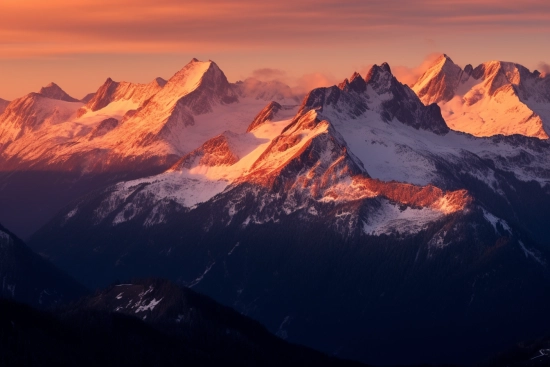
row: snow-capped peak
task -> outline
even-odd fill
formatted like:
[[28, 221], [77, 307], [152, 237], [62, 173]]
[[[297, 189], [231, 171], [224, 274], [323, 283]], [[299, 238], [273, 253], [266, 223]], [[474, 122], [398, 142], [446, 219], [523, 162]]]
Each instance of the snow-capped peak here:
[[490, 61], [480, 65], [474, 69], [472, 75], [476, 79], [484, 80], [490, 96], [496, 94], [497, 90], [507, 85], [513, 85], [521, 89], [522, 83], [526, 82], [531, 78], [536, 77], [529, 70], [521, 65], [512, 62]]
[[546, 139], [550, 130], [550, 78], [545, 78], [536, 72], [531, 73], [528, 69], [516, 63], [499, 61], [490, 61], [473, 68], [469, 65], [462, 69], [447, 56], [442, 54], [412, 87], [424, 104], [438, 103], [448, 126], [452, 129], [478, 136], [508, 135], [517, 134]]
[[463, 70], [457, 65], [445, 53], [435, 60], [433, 64], [420, 78], [413, 86], [412, 88], [422, 101], [426, 105], [443, 101], [448, 101], [454, 97], [455, 91], [460, 85], [468, 79], [469, 74]]
[[217, 65], [211, 61], [200, 61], [194, 58], [192, 60], [168, 80], [168, 88], [166, 90], [177, 95], [185, 95], [197, 88], [200, 82], [207, 72], [221, 76], [220, 74], [223, 74]]
[[407, 86], [402, 84], [394, 77], [388, 64], [384, 63], [380, 65], [373, 65], [364, 80], [357, 74], [352, 75], [351, 82], [347, 80], [337, 86], [313, 89], [306, 97], [302, 105], [301, 112], [313, 109], [319, 110], [322, 116], [327, 112], [335, 111], [339, 114], [344, 114], [349, 118], [358, 118], [370, 110], [376, 112], [384, 120], [388, 122], [395, 119], [406, 125], [419, 129], [428, 130], [441, 135], [446, 134], [449, 130], [443, 119], [437, 106], [424, 106], [415, 93]]
[[361, 93], [365, 92], [367, 84], [360, 74], [356, 72], [354, 72], [350, 78], [345, 80], [337, 86], [342, 90], [347, 91], [354, 91], [360, 93]]

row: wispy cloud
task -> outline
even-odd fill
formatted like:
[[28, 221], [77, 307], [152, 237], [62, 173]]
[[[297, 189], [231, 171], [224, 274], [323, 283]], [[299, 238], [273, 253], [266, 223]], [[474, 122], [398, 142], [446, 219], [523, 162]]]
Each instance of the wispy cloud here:
[[0, 57], [21, 55], [71, 53], [177, 52], [191, 48], [199, 51], [283, 47], [311, 47], [317, 45], [354, 44], [359, 37], [404, 37], [433, 32], [464, 32], [474, 35], [482, 28], [489, 32], [498, 32], [504, 29], [531, 32], [549, 30], [550, 2], [535, 0], [518, 1], [506, 0], [460, 0], [421, 0], [405, 2], [398, 0], [377, 1], [373, 0], [283, 0], [272, 2], [249, 0], [222, 1], [218, 0], [156, 0], [80, 1], [58, 0], [2, 0], [0, 15]]
[[270, 81], [276, 79], [282, 79], [286, 78], [287, 74], [284, 70], [282, 70], [274, 68], [260, 68], [262, 69], [257, 69], [252, 72], [252, 77], [264, 81]]
[[320, 87], [326, 87], [334, 85], [342, 81], [329, 74], [318, 72], [307, 73], [299, 76], [295, 76], [291, 75], [284, 70], [271, 68], [263, 68], [252, 71], [251, 78], [267, 82], [274, 81], [281, 83], [281, 86], [289, 86], [293, 94], [297, 96], [303, 96], [313, 89]]
[[546, 75], [550, 75], [550, 64], [544, 62], [540, 62], [537, 69], [542, 73]]
[[420, 65], [413, 67], [409, 67], [401, 65], [397, 65], [392, 67], [392, 72], [397, 79], [402, 83], [411, 86], [415, 83], [430, 66], [432, 66], [436, 59], [440, 57], [442, 53], [431, 53], [426, 56]]

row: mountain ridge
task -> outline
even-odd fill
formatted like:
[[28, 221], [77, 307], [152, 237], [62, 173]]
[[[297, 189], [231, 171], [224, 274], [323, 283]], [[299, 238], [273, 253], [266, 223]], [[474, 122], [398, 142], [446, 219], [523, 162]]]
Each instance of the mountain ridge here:
[[[117, 173], [64, 206], [29, 240], [31, 247], [91, 288], [134, 277], [162, 277], [202, 292], [248, 316], [254, 317], [279, 337], [320, 349], [327, 353], [371, 363], [400, 364], [423, 363], [472, 363], [521, 340], [540, 337], [550, 326], [547, 311], [550, 306], [550, 264], [548, 215], [550, 178], [549, 141], [535, 136], [496, 134], [485, 138], [454, 130], [449, 108], [459, 101], [465, 107], [491, 106], [502, 113], [516, 116], [501, 106], [525, 99], [544, 105], [544, 77], [507, 63], [487, 63], [458, 70], [446, 55], [423, 80], [423, 98], [395, 78], [388, 63], [373, 66], [364, 77], [356, 73], [336, 85], [313, 89], [296, 105], [277, 85], [248, 82], [231, 84], [215, 62], [192, 60], [151, 97], [114, 115], [113, 103], [47, 129], [56, 140], [55, 152], [74, 173], [92, 176], [104, 168], [93, 165], [105, 164]], [[159, 306], [160, 293], [136, 302], [147, 287], [126, 290], [135, 296], [121, 302], [111, 288], [107, 307], [125, 307], [125, 312], [154, 317], [149, 308]], [[95, 150], [83, 166], [80, 154], [92, 146]], [[424, 98], [439, 99], [439, 104], [422, 102]], [[116, 169], [132, 169], [132, 178]], [[156, 172], [139, 171], [146, 166], [156, 168]], [[145, 164], [145, 158], [164, 161]]]
[[464, 70], [454, 63], [447, 55], [443, 55], [426, 71], [412, 87], [425, 104], [438, 103], [448, 124], [452, 129], [482, 137], [501, 134], [508, 135], [519, 134], [547, 140], [550, 129], [550, 81], [549, 76], [542, 76], [538, 71], [530, 72], [527, 68], [512, 62], [493, 61], [485, 62], [474, 68], [468, 64]]

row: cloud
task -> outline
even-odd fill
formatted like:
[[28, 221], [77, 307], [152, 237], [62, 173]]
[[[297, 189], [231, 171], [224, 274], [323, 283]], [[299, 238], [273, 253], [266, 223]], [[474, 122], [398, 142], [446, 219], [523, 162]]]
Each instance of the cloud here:
[[292, 88], [293, 92], [298, 95], [304, 95], [315, 88], [332, 86], [340, 82], [333, 76], [318, 72], [305, 74], [295, 79]]
[[548, 75], [550, 75], [550, 64], [548, 64], [544, 62], [540, 62], [538, 65], [537, 69], [543, 74]]
[[302, 97], [315, 88], [324, 87], [328, 87], [336, 84], [342, 81], [329, 74], [318, 72], [308, 73], [298, 76], [289, 76], [286, 71], [278, 69], [265, 68], [263, 69], [258, 69], [253, 71], [251, 77], [245, 79], [245, 84], [247, 88], [251, 90], [259, 85], [257, 81], [271, 82], [271, 87], [279, 89], [284, 96], [290, 92], [295, 96]]
[[398, 66], [392, 66], [392, 72], [397, 79], [402, 83], [411, 86], [415, 83], [430, 66], [432, 66], [436, 59], [443, 55], [440, 53], [431, 53], [425, 57], [421, 64], [415, 67], [411, 67], [396, 65]]
[[[400, 65], [390, 65], [391, 70], [393, 75], [402, 83], [411, 86], [420, 78], [423, 74], [443, 53], [434, 52], [427, 55], [419, 65], [412, 67]], [[359, 72], [364, 78], [368, 73], [373, 65], [368, 65], [360, 68]]]
[[305, 47], [355, 45], [359, 36], [363, 42], [374, 42], [380, 38], [425, 37], [446, 34], [453, 37], [459, 34], [479, 37], [479, 31], [489, 32], [538, 33], [550, 30], [550, 1], [528, 0], [520, 2], [513, 0], [421, 0], [406, 2], [399, 0], [376, 1], [372, 0], [281, 0], [274, 2], [250, 0], [130, 0], [109, 1], [105, 0], [3, 0], [0, 15], [0, 38], [2, 42], [0, 57], [27, 56], [49, 54], [108, 53], [180, 52], [191, 49], [206, 52], [247, 49], [266, 50], [276, 46], [301, 49]]
[[274, 68], [263, 68], [254, 70], [250, 76], [244, 80], [245, 88], [253, 90], [259, 86], [260, 82], [271, 82], [271, 88], [280, 90], [283, 95], [291, 93], [295, 96], [302, 97], [315, 88], [332, 86], [342, 81], [330, 74], [319, 72], [306, 73], [298, 76], [292, 75], [285, 70]]
[[262, 69], [257, 69], [252, 72], [252, 77], [264, 81], [268, 81], [277, 79], [281, 79], [286, 77], [286, 72], [283, 70], [272, 68], [260, 68]]

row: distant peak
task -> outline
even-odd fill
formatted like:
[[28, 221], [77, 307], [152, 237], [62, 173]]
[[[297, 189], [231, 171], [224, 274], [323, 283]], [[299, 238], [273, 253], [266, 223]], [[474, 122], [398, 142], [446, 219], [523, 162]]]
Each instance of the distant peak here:
[[338, 86], [339, 89], [344, 90], [349, 86], [349, 80], [346, 78], [347, 79], [343, 79], [345, 80], [341, 82]]
[[337, 86], [342, 90], [351, 91], [355, 91], [360, 93], [365, 91], [366, 89], [366, 83], [365, 81], [359, 73], [355, 72], [354, 72], [352, 76], [348, 79], [346, 79], [341, 83]]
[[425, 105], [433, 103], [438, 103], [442, 101], [448, 101], [453, 98], [455, 94], [455, 90], [463, 81], [469, 77], [472, 72], [471, 67], [466, 71], [463, 71], [461, 67], [455, 64], [447, 54], [441, 54], [413, 85], [412, 88]]
[[56, 84], [52, 82], [40, 89], [39, 94], [43, 96], [51, 99], [60, 100], [68, 102], [77, 102], [78, 100], [70, 96], [62, 89]]
[[435, 60], [428, 69], [428, 70], [432, 69], [440, 69], [453, 68], [457, 66], [450, 57], [446, 54], [441, 54], [440, 56], [435, 59]]
[[378, 80], [382, 77], [387, 80], [388, 76], [388, 74], [391, 78], [393, 76], [391, 72], [390, 66], [385, 62], [384, 63], [379, 66], [380, 65], [373, 65], [367, 74], [364, 80], [368, 83], [372, 80]]
[[184, 80], [197, 80], [192, 83], [196, 84], [204, 76], [208, 74], [213, 75], [223, 74], [215, 62], [211, 61], [201, 61], [195, 58], [194, 58], [173, 76], [167, 83], [180, 83]]
[[196, 58], [191, 58], [193, 59], [189, 62], [193, 63], [196, 62], [201, 62]]
[[391, 69], [388, 63], [386, 62], [385, 62], [380, 65], [380, 67], [381, 69], [386, 72], [391, 74]]
[[442, 54], [440, 57], [440, 59], [453, 63], [454, 63], [452, 59], [446, 54]]
[[358, 72], [354, 72], [350, 78], [349, 80], [352, 82], [357, 78], [362, 78], [360, 74]]
[[42, 93], [42, 91], [49, 90], [62, 90], [58, 85], [53, 82], [51, 82], [45, 86], [41, 88], [40, 93]]

